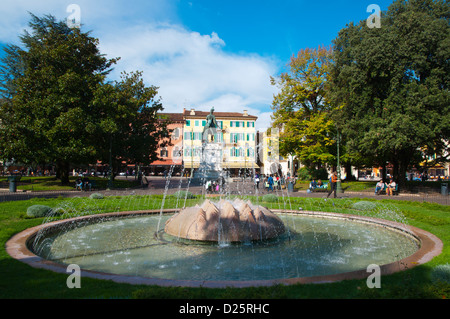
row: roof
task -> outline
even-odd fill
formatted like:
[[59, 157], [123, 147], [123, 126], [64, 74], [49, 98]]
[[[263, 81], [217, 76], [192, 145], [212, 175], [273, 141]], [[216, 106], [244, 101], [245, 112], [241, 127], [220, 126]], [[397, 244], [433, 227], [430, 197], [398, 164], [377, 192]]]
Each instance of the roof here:
[[[244, 115], [244, 113], [234, 112], [218, 112], [214, 111], [213, 113], [216, 117], [217, 118], [230, 118], [243, 117], [255, 120], [257, 119], [257, 116], [249, 115]], [[211, 112], [207, 111], [199, 111], [193, 110], [195, 113], [195, 115], [191, 115], [192, 110], [188, 110], [184, 109], [182, 114], [186, 117], [205, 118]]]
[[183, 113], [158, 113], [158, 114], [160, 117], [160, 119], [166, 119], [172, 121], [182, 121], [184, 120]]

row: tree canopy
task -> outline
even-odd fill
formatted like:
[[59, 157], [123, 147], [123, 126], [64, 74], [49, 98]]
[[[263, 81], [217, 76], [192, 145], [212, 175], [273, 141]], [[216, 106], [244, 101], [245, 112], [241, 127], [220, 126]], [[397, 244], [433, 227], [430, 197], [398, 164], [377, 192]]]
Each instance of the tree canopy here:
[[332, 108], [327, 97], [327, 84], [332, 54], [331, 48], [320, 47], [316, 49], [301, 49], [296, 56], [292, 56], [289, 65], [289, 71], [281, 74], [278, 78], [271, 78], [272, 84], [280, 87], [280, 92], [275, 96], [272, 104], [273, 114], [273, 127], [280, 127], [280, 154], [285, 155], [289, 154], [294, 155], [304, 164], [308, 166], [322, 165], [335, 162], [336, 154], [335, 148], [336, 132], [333, 122], [329, 116], [329, 112]]
[[400, 182], [404, 181], [407, 169], [417, 152], [427, 149], [437, 153], [442, 153], [449, 138], [450, 121], [449, 80], [450, 73], [449, 64], [450, 49], [449, 4], [444, 1], [420, 0], [396, 0], [382, 16], [381, 28], [368, 28], [364, 20], [357, 24], [352, 23], [340, 31], [334, 42], [333, 64], [330, 70], [331, 76], [331, 92], [332, 102], [337, 108], [334, 115], [335, 122], [345, 135], [348, 147], [371, 159], [380, 166], [388, 161], [394, 165], [394, 176]]
[[9, 45], [5, 51], [6, 55], [0, 73], [2, 101], [0, 108], [0, 145], [3, 152], [2, 157], [19, 161], [26, 164], [37, 163], [54, 163], [63, 183], [67, 183], [70, 165], [96, 163], [97, 160], [105, 160], [105, 154], [110, 154], [112, 136], [114, 143], [114, 154], [117, 159], [136, 161], [147, 163], [155, 158], [155, 136], [157, 112], [163, 109], [157, 97], [157, 87], [145, 87], [139, 72], [124, 76], [121, 82], [108, 83], [106, 77], [118, 59], [107, 59], [98, 49], [99, 40], [76, 28], [69, 28], [65, 21], [58, 22], [53, 16], [38, 17], [31, 14], [30, 28], [32, 33], [25, 32], [20, 38], [23, 47]]

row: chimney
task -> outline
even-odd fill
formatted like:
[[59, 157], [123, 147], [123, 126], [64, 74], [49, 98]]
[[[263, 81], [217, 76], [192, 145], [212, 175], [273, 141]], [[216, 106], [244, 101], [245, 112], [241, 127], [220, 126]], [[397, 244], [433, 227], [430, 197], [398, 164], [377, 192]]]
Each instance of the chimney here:
[[244, 110], [243, 116], [248, 116], [248, 111], [246, 110]]

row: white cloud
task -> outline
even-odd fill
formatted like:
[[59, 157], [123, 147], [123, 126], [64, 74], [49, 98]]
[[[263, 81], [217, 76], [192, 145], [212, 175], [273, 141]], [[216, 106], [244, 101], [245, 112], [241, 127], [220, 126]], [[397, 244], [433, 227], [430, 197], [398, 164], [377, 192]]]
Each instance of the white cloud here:
[[257, 104], [269, 107], [275, 88], [270, 85], [270, 76], [276, 72], [275, 63], [268, 59], [255, 55], [240, 55], [229, 53], [224, 50], [225, 41], [216, 34], [204, 35], [173, 25], [155, 25], [147, 24], [122, 29], [103, 37], [100, 46], [103, 52], [110, 57], [120, 56], [121, 59], [116, 67], [115, 76], [123, 70], [129, 71], [142, 70], [147, 83], [161, 87], [159, 92], [162, 97], [166, 111], [175, 112], [180, 111], [183, 107], [201, 109], [207, 109], [212, 106], [219, 110], [223, 110], [240, 112]]
[[70, 14], [66, 12], [67, 5], [77, 3], [81, 9], [81, 21], [84, 30], [92, 30], [91, 34], [99, 39], [101, 52], [107, 54], [108, 58], [121, 57], [111, 77], [117, 80], [121, 71], [143, 71], [143, 77], [147, 84], [160, 87], [159, 92], [166, 112], [181, 112], [183, 107], [207, 110], [212, 106], [217, 110], [240, 112], [246, 109], [253, 115], [260, 116], [259, 122], [267, 119], [267, 113], [276, 89], [270, 85], [270, 76], [278, 73], [275, 61], [253, 54], [236, 54], [225, 51], [226, 41], [216, 33], [204, 34], [188, 30], [178, 22], [174, 1], [138, 1], [129, 3], [122, 1], [93, 1], [83, 0], [72, 1], [48, 0], [44, 1], [24, 0], [3, 0], [0, 16], [0, 42], [16, 42], [30, 19], [28, 12], [41, 16], [45, 14], [51, 14], [62, 20]]

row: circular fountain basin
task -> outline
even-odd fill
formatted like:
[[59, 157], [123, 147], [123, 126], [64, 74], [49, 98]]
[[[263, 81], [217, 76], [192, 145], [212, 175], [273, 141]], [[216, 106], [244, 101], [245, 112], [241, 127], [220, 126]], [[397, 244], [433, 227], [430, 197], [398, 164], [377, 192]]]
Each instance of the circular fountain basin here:
[[297, 211], [277, 213], [287, 229], [283, 234], [275, 238], [262, 241], [245, 241], [240, 243], [191, 241], [168, 234], [157, 227], [173, 216], [174, 210], [169, 210], [160, 215], [160, 211], [128, 212], [94, 215], [53, 222], [28, 229], [14, 236], [7, 244], [7, 251], [11, 256], [32, 266], [65, 273], [69, 264], [78, 264], [82, 270], [82, 276], [109, 280], [125, 283], [170, 286], [215, 287], [241, 287], [283, 284], [333, 282], [348, 279], [367, 278], [371, 273], [366, 270], [370, 264], [380, 265], [381, 274], [389, 274], [425, 263], [442, 252], [442, 243], [436, 236], [417, 228], [393, 222], [367, 217], [329, 213]]

